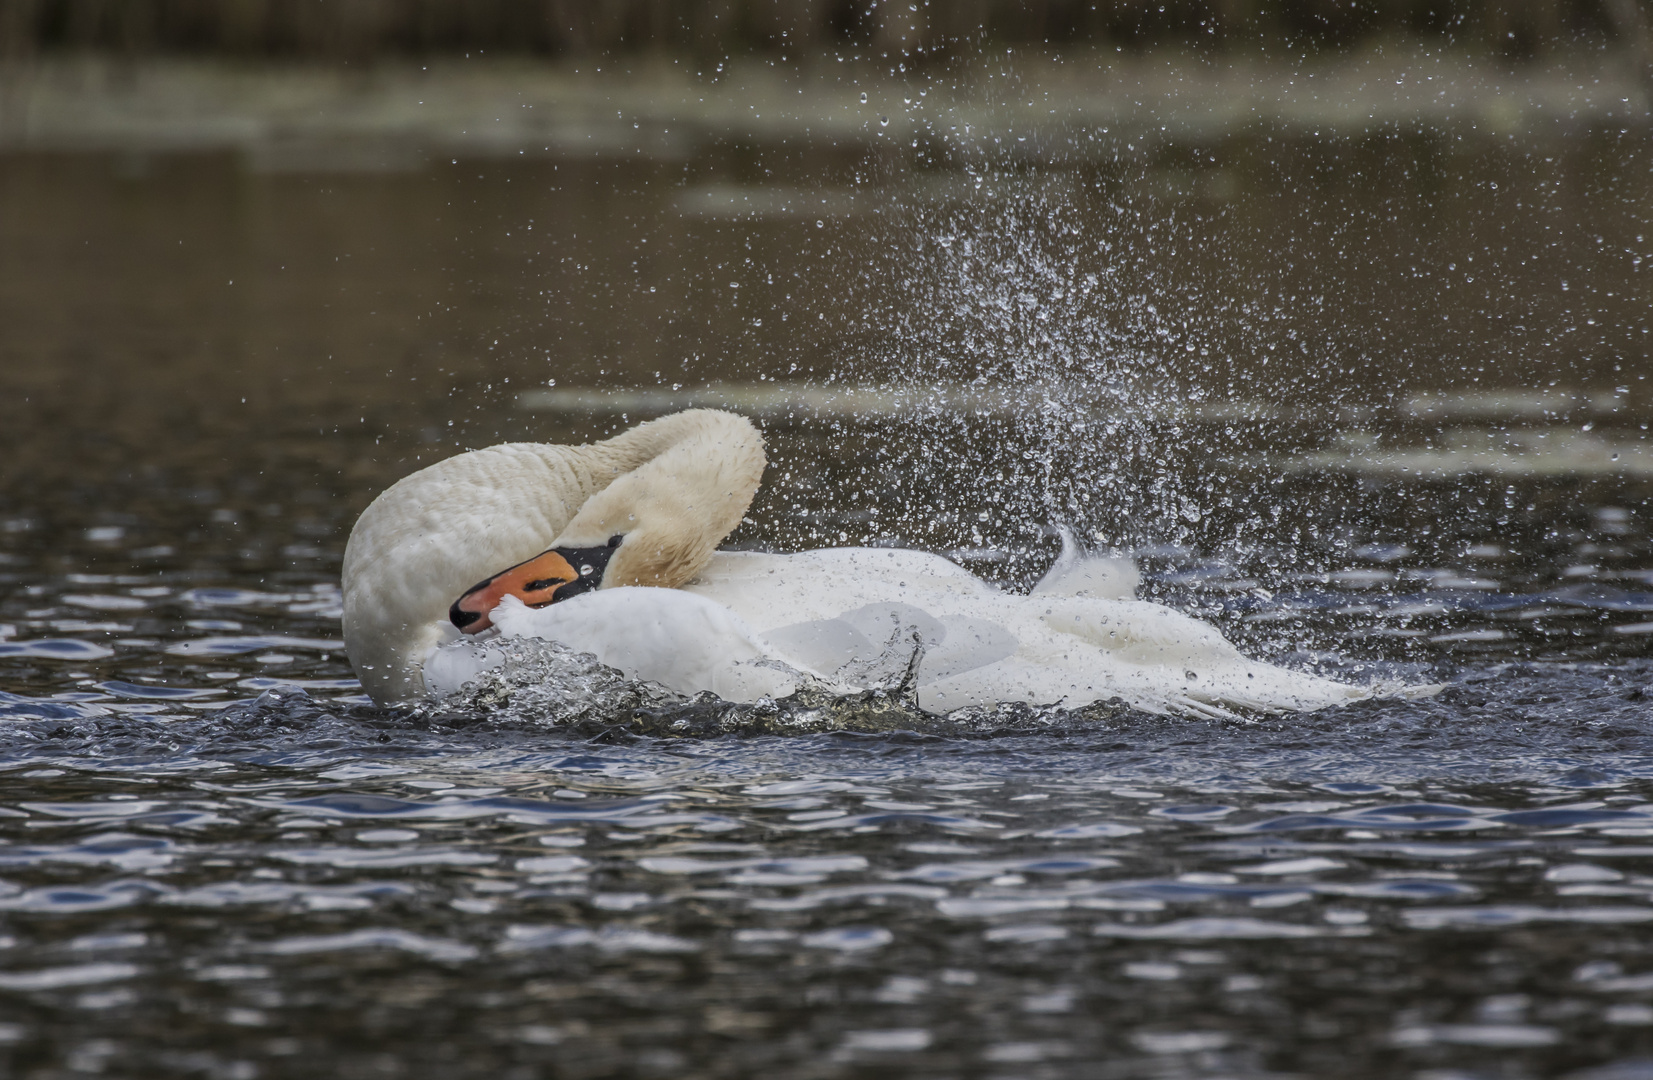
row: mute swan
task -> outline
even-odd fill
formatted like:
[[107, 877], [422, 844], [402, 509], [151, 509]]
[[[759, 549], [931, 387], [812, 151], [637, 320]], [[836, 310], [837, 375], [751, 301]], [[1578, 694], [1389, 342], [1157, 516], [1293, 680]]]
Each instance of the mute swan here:
[[344, 631], [348, 656], [370, 696], [384, 704], [454, 691], [499, 659], [480, 644], [493, 634], [557, 640], [626, 673], [686, 693], [708, 690], [735, 702], [789, 694], [808, 678], [845, 692], [907, 680], [924, 708], [937, 711], [1007, 701], [1076, 706], [1116, 696], [1151, 712], [1222, 713], [1227, 707], [1308, 710], [1367, 697], [1369, 690], [1246, 659], [1212, 627], [1168, 608], [1132, 599], [1134, 568], [1081, 555], [1071, 545], [1029, 596], [1006, 594], [942, 557], [912, 550], [845, 548], [781, 555], [715, 550], [749, 508], [765, 464], [761, 434], [745, 418], [714, 410], [692, 410], [648, 422], [605, 441], [582, 446], [509, 443], [448, 458], [396, 482], [367, 507], [349, 537], [343, 566]]

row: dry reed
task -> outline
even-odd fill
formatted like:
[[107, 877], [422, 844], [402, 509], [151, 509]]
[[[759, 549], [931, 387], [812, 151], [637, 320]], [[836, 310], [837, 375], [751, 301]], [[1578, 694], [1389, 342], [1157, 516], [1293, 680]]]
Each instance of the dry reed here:
[[70, 50], [328, 58], [362, 62], [379, 57], [460, 53], [574, 55], [661, 51], [718, 55], [742, 52], [789, 54], [854, 51], [923, 56], [987, 43], [1104, 43], [1133, 48], [1158, 45], [1234, 48], [1278, 43], [1290, 47], [1343, 47], [1380, 37], [1419, 37], [1515, 57], [1538, 56], [1558, 48], [1615, 41], [1645, 49], [1653, 22], [1653, 0], [1175, 0], [696, 0], [0, 0], [0, 57]]

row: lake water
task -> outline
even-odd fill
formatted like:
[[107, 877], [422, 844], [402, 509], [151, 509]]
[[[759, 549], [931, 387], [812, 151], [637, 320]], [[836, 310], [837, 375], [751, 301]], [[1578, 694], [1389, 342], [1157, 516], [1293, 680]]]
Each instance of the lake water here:
[[[934, 142], [886, 151], [727, 140], [675, 155], [447, 161], [403, 172], [270, 171], [212, 154], [11, 154], [0, 170], [0, 1068], [13, 1077], [1133, 1077], [1277, 1075], [1653, 1077], [1653, 542], [1648, 523], [1653, 154], [1645, 129], [1586, 127], [1546, 137], [1380, 130], [1354, 139], [1258, 129], [1197, 142], [1074, 132], [1045, 166]], [[742, 409], [766, 427], [772, 469], [736, 545], [776, 550], [870, 542], [940, 550], [1008, 589], [1028, 588], [1055, 555], [1060, 524], [1139, 560], [1146, 595], [1212, 620], [1252, 654], [1349, 678], [1444, 683], [1439, 696], [1292, 716], [1200, 720], [1014, 706], [937, 718], [886, 697], [736, 707], [673, 699], [578, 665], [557, 694], [389, 711], [366, 702], [341, 654], [337, 573], [350, 523], [379, 489], [425, 462], [504, 439], [578, 441], [708, 400]]]

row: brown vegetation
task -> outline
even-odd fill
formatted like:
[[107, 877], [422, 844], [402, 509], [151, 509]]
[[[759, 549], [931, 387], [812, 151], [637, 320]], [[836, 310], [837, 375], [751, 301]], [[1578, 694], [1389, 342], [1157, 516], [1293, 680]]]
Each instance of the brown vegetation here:
[[610, 54], [649, 50], [716, 54], [753, 51], [780, 54], [851, 50], [912, 54], [943, 52], [983, 41], [1018, 43], [1108, 43], [1131, 48], [1158, 44], [1220, 48], [1254, 45], [1345, 46], [1382, 36], [1422, 37], [1514, 57], [1539, 56], [1557, 48], [1616, 40], [1637, 49], [1648, 40], [1651, 0], [1056, 0], [0, 0], [0, 57], [69, 50], [369, 59], [379, 56], [474, 52], [550, 55]]

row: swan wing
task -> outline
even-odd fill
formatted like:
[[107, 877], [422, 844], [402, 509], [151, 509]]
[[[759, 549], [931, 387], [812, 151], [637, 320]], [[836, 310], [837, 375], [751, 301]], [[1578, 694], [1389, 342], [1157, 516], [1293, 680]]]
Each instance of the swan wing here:
[[542, 608], [530, 608], [510, 596], [500, 603], [495, 621], [502, 635], [544, 638], [592, 655], [634, 679], [656, 682], [686, 696], [708, 690], [730, 701], [751, 701], [793, 693], [805, 677], [816, 674], [787, 664], [738, 615], [714, 601], [678, 590], [649, 587], [618, 587], [589, 593]]
[[1046, 601], [1040, 620], [1049, 629], [1094, 648], [1094, 658], [1111, 670], [1111, 678], [1121, 697], [1157, 711], [1186, 707], [1188, 703], [1269, 711], [1299, 711], [1352, 702], [1371, 695], [1370, 689], [1252, 660], [1227, 641], [1215, 627], [1167, 607], [1144, 601], [1070, 597]]
[[830, 549], [796, 555], [721, 552], [687, 590], [724, 604], [745, 621], [771, 653], [850, 687], [892, 686], [903, 678], [918, 650], [917, 690], [921, 706], [939, 711], [1015, 700], [1072, 707], [1117, 697], [1147, 711], [1220, 715], [1233, 708], [1266, 711], [1313, 709], [1368, 697], [1370, 690], [1254, 661], [1241, 654], [1215, 627], [1159, 604], [1095, 595], [1097, 559], [1057, 581], [1086, 586], [1081, 596], [1053, 589], [1030, 597], [1003, 593], [939, 556], [897, 549]]
[[718, 552], [700, 575], [682, 588], [727, 606], [761, 633], [799, 622], [834, 619], [871, 603], [907, 603], [926, 609], [959, 598], [998, 595], [998, 591], [954, 563], [938, 555], [906, 549], [862, 548], [833, 548], [786, 555], [749, 552]]

